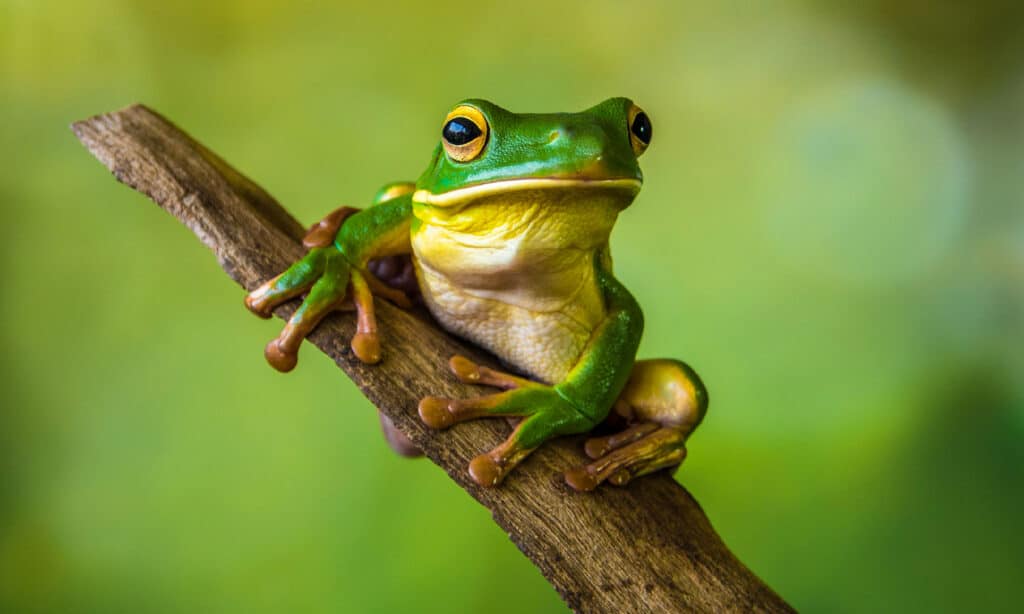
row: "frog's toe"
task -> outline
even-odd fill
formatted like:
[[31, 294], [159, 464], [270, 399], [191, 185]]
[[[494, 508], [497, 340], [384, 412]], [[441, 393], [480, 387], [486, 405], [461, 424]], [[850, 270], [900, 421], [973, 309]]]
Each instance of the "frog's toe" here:
[[262, 318], [270, 318], [274, 309], [279, 305], [311, 289], [322, 274], [326, 261], [323, 249], [314, 249], [307, 253], [302, 259], [295, 263], [284, 272], [261, 285], [246, 296], [244, 302], [246, 307], [249, 311]]
[[375, 332], [357, 332], [353, 337], [351, 341], [351, 347], [356, 356], [363, 362], [369, 364], [375, 364], [379, 362], [381, 358], [381, 346], [378, 334]]
[[375, 364], [381, 360], [381, 347], [375, 313], [374, 298], [369, 282], [373, 275], [365, 275], [357, 270], [352, 270], [350, 280], [352, 291], [352, 300], [357, 314], [356, 333], [351, 340], [350, 346], [357, 358], [361, 361], [368, 364]]
[[426, 397], [419, 402], [418, 411], [422, 421], [428, 426], [435, 429], [444, 429], [458, 422], [489, 416], [511, 416], [523, 414], [511, 411], [509, 402], [513, 397], [509, 391], [495, 394], [465, 399], [452, 399], [430, 396]]
[[449, 367], [452, 373], [462, 382], [468, 384], [485, 385], [507, 390], [540, 386], [537, 383], [524, 378], [481, 365], [461, 355], [454, 355], [449, 362]]
[[275, 277], [247, 295], [244, 301], [245, 307], [252, 313], [263, 319], [268, 319], [272, 317], [273, 309], [282, 303], [298, 295], [312, 287], [315, 280], [303, 280], [290, 286], [287, 279], [283, 279], [287, 273]]
[[270, 341], [265, 347], [264, 354], [267, 361], [272, 367], [281, 372], [288, 372], [294, 369], [297, 364], [297, 351], [281, 348], [280, 339], [276, 338]]
[[454, 355], [449, 361], [449, 367], [452, 372], [461, 382], [469, 384], [479, 384], [482, 376], [480, 366], [471, 360], [461, 355]]
[[529, 419], [523, 421], [504, 442], [489, 452], [479, 455], [471, 461], [468, 469], [471, 477], [479, 485], [485, 487], [494, 487], [501, 483], [508, 473], [527, 457], [536, 448], [524, 446], [521, 436], [523, 423], [528, 422]]
[[263, 297], [266, 293], [266, 284], [265, 284], [246, 296], [244, 303], [246, 308], [255, 315], [263, 319], [268, 319], [272, 317], [272, 313]]
[[590, 472], [584, 467], [579, 467], [565, 471], [564, 476], [567, 484], [578, 491], [586, 492], [595, 489], [600, 483], [594, 474]]
[[477, 484], [486, 487], [492, 487], [497, 485], [508, 471], [500, 465], [498, 461], [491, 457], [489, 453], [485, 453], [474, 458], [469, 465], [469, 471], [470, 475]]
[[450, 400], [442, 398], [429, 396], [422, 399], [418, 406], [418, 413], [422, 421], [431, 428], [441, 430], [450, 427], [455, 421], [454, 417], [448, 408]]
[[609, 436], [592, 438], [585, 441], [584, 450], [588, 457], [595, 460], [614, 450], [639, 440], [659, 429], [660, 425], [653, 422], [645, 422], [630, 427], [621, 432]]
[[645, 423], [631, 428], [615, 436], [600, 439], [609, 440], [588, 450], [588, 456], [591, 452], [608, 451], [588, 464], [565, 472], [565, 479], [568, 485], [579, 491], [592, 490], [605, 481], [618, 486], [624, 485], [637, 477], [662, 469], [679, 465], [686, 457], [685, 439], [687, 433], [677, 428], [654, 425], [654, 430]]

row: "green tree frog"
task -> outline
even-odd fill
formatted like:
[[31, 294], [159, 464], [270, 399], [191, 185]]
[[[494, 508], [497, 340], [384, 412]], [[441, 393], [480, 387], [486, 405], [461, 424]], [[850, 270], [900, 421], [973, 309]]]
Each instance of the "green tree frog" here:
[[552, 437], [588, 432], [611, 416], [625, 429], [586, 441], [585, 450], [592, 462], [565, 472], [566, 481], [577, 490], [590, 490], [605, 481], [621, 486], [635, 477], [678, 464], [686, 457], [685, 441], [704, 417], [709, 398], [697, 374], [685, 364], [673, 359], [635, 360], [644, 322], [636, 300], [613, 274], [608, 238], [619, 213], [632, 203], [643, 182], [637, 159], [649, 146], [653, 128], [647, 115], [627, 98], [612, 98], [579, 113], [516, 114], [484, 100], [470, 99], [457, 104], [447, 115], [429, 165], [416, 182], [390, 183], [366, 210], [340, 209], [311, 230], [308, 255], [246, 297], [247, 307], [264, 318], [280, 303], [306, 293], [301, 305], [264, 353], [271, 365], [283, 372], [294, 368], [300, 343], [324, 316], [350, 298], [357, 311], [357, 330], [350, 344], [358, 359], [373, 364], [382, 358], [373, 307], [374, 294], [405, 305], [405, 297], [370, 273], [370, 261], [407, 254], [414, 266], [416, 283], [429, 312], [447, 330], [488, 349], [520, 375], [494, 370], [455, 355], [448, 366], [460, 381], [499, 388], [499, 392], [469, 399], [423, 398], [418, 413], [427, 426], [441, 430], [461, 421], [493, 417], [520, 418], [505, 442], [475, 458], [468, 467], [473, 480], [484, 486], [495, 486], [527, 455]]

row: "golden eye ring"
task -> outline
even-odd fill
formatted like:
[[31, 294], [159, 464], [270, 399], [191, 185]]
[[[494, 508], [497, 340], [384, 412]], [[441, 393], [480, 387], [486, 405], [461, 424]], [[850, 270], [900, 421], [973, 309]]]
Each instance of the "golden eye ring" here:
[[627, 125], [631, 144], [636, 157], [642, 155], [649, 145], [651, 140], [652, 132], [652, 126], [649, 118], [646, 113], [634, 104], [630, 108], [627, 115]]
[[482, 113], [474, 107], [467, 105], [460, 105], [448, 114], [442, 127], [442, 143], [447, 154], [450, 158], [458, 162], [468, 162], [479, 156], [487, 143], [489, 132], [488, 124]]

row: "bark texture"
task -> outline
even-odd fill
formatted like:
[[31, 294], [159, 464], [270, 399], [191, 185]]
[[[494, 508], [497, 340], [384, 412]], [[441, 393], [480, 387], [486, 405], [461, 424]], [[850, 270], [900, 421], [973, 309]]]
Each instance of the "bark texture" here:
[[[456, 397], [478, 395], [484, 390], [459, 384], [446, 370], [447, 359], [457, 352], [495, 367], [493, 358], [455, 338], [422, 317], [377, 300], [377, 311], [385, 359], [370, 367], [356, 360], [347, 344], [355, 329], [352, 313], [328, 316], [309, 339], [333, 360], [383, 413], [468, 493], [491, 511], [494, 519], [539, 569], [572, 609], [582, 612], [679, 611], [793, 611], [726, 548], [696, 501], [666, 472], [648, 476], [621, 488], [604, 485], [589, 495], [575, 492], [563, 482], [562, 471], [583, 461], [580, 438], [562, 439], [542, 447], [510, 475], [499, 489], [483, 489], [470, 480], [466, 468], [473, 456], [499, 443], [510, 431], [503, 420], [475, 421], [436, 433], [423, 425], [415, 412], [419, 399], [429, 394]], [[283, 270], [304, 253], [301, 241], [305, 229], [265, 191], [157, 113], [139, 104], [78, 122], [71, 127], [82, 143], [123, 183], [143, 193], [186, 225], [215, 255], [227, 274], [248, 291]], [[297, 305], [296, 300], [277, 308], [275, 315], [286, 319]], [[239, 318], [252, 317], [244, 308], [239, 294]]]

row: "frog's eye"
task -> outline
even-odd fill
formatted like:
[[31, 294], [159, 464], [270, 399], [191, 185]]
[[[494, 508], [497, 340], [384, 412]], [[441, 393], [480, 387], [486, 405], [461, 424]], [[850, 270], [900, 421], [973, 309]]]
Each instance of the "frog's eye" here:
[[488, 124], [482, 113], [476, 108], [466, 105], [462, 105], [450, 112], [446, 118], [442, 131], [442, 143], [449, 157], [458, 162], [467, 162], [479, 156], [487, 142], [488, 134]]
[[631, 144], [634, 151], [635, 155], [640, 156], [646, 149], [650, 143], [652, 132], [652, 125], [649, 118], [645, 112], [635, 105], [632, 105], [628, 112], [627, 119]]

